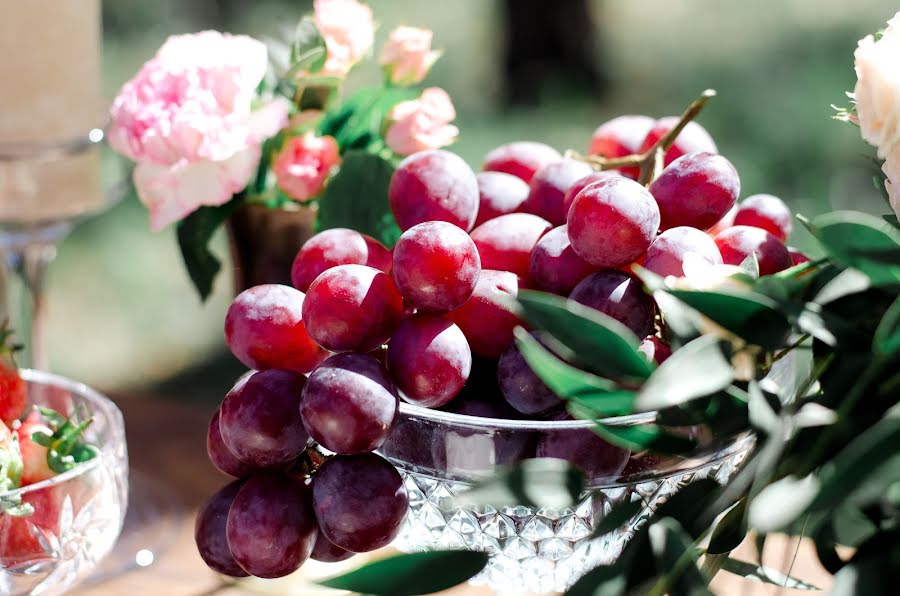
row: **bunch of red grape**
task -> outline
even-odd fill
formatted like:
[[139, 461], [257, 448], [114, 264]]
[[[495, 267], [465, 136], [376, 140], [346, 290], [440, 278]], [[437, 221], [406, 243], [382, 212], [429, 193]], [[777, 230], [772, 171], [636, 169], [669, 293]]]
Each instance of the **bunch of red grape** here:
[[[739, 264], [755, 253], [762, 275], [786, 269], [797, 259], [783, 243], [791, 229], [791, 214], [782, 201], [772, 195], [755, 195], [736, 205], [740, 189], [738, 174], [700, 125], [690, 122], [664, 155], [665, 168], [647, 187], [637, 182], [638, 168], [601, 171], [537, 142], [509, 143], [491, 151], [478, 175], [459, 156], [443, 150], [424, 151], [404, 158], [391, 177], [389, 205], [403, 233], [392, 250], [353, 229], [330, 229], [313, 236], [298, 252], [291, 271], [293, 286], [261, 285], [240, 293], [229, 309], [225, 324], [226, 341], [237, 359], [258, 371], [236, 383], [209, 424], [208, 451], [214, 465], [238, 479], [215, 494], [198, 516], [195, 535], [202, 557], [214, 570], [230, 575], [282, 576], [295, 570], [307, 559], [334, 561], [387, 545], [398, 533], [409, 504], [401, 476], [388, 460], [376, 454], [395, 425], [400, 400], [477, 416], [565, 419], [561, 400], [534, 375], [512, 341], [514, 329], [521, 324], [513, 302], [522, 287], [563, 295], [616, 319], [643, 341], [640, 350], [659, 364], [671, 353], [656, 325], [657, 304], [629, 270], [636, 263], [661, 276], [683, 276], [686, 255], [693, 254], [708, 264]], [[509, 442], [497, 460], [527, 457], [565, 457], [592, 474], [618, 475], [630, 456], [586, 432], [547, 433], [531, 448]], [[677, 119], [624, 116], [601, 125], [593, 135], [590, 153], [611, 159], [648, 150], [676, 124]], [[473, 362], [492, 362], [488, 381], [473, 378]], [[413, 457], [419, 437], [403, 437]]]

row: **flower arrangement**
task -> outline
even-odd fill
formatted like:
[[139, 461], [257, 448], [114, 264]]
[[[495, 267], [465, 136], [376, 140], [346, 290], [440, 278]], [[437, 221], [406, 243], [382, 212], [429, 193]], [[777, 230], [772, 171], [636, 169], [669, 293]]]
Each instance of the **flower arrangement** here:
[[317, 209], [317, 227], [354, 227], [390, 245], [400, 235], [383, 199], [390, 176], [399, 158], [417, 151], [450, 145], [457, 136], [454, 107], [448, 94], [440, 88], [417, 89], [441, 53], [432, 48], [432, 32], [403, 25], [392, 31], [378, 58], [385, 75], [382, 86], [363, 89], [344, 99], [340, 91], [353, 68], [373, 52], [375, 28], [371, 8], [356, 0], [315, 0], [313, 14], [304, 17], [286, 41], [262, 42], [246, 36], [209, 31], [171, 37], [121, 90], [111, 107], [110, 145], [135, 163], [133, 182], [141, 202], [148, 208], [151, 228], [157, 232], [175, 223], [185, 263], [200, 296], [206, 298], [221, 264], [207, 247], [212, 234], [243, 204], [259, 204], [275, 209]]

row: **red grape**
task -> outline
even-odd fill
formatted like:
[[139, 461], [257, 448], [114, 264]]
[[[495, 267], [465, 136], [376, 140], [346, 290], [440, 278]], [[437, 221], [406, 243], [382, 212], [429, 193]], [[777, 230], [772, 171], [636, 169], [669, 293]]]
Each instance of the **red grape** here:
[[546, 386], [530, 367], [514, 342], [504, 351], [499, 360], [497, 370], [497, 376], [500, 389], [503, 396], [508, 403], [519, 412], [530, 415], [541, 413], [562, 405], [563, 401]]
[[487, 171], [494, 171], [508, 173], [530, 183], [535, 173], [543, 166], [562, 158], [561, 154], [554, 148], [542, 143], [529, 141], [519, 141], [502, 145], [489, 152], [485, 159], [482, 170]]
[[576, 196], [568, 215], [568, 234], [572, 247], [578, 255], [593, 266], [614, 268], [630, 264], [645, 253], [656, 236], [660, 221], [660, 211], [652, 195], [639, 183], [623, 177], [615, 177], [588, 185]]
[[212, 417], [208, 426], [207, 439], [207, 450], [208, 456], [211, 462], [218, 470], [227, 475], [239, 478], [248, 474], [253, 469], [249, 465], [238, 459], [228, 448], [225, 444], [222, 438], [219, 424], [220, 414], [218, 409]]
[[788, 268], [793, 264], [791, 256], [787, 248], [782, 241], [763, 229], [749, 226], [733, 226], [716, 235], [714, 239], [720, 251], [724, 263], [731, 265], [740, 265], [751, 253], [755, 254], [758, 262], [760, 275], [769, 275]]
[[353, 353], [345, 353], [332, 356], [311, 373], [304, 388], [300, 411], [304, 426], [314, 440], [327, 449], [337, 453], [348, 454], [372, 451], [382, 444], [397, 415], [399, 400], [395, 387], [381, 364], [371, 356]]
[[658, 235], [648, 250], [642, 264], [644, 268], [661, 276], [671, 276], [682, 277], [686, 274], [683, 270], [683, 262], [686, 254], [693, 252], [711, 265], [722, 264], [722, 258], [714, 240], [707, 234], [695, 228], [684, 226], [679, 226], [665, 231]]
[[237, 458], [255, 468], [267, 467], [288, 462], [299, 456], [305, 449], [309, 438], [301, 422], [299, 407], [306, 378], [301, 374], [279, 369], [273, 369], [253, 374], [246, 382], [237, 384], [227, 395], [221, 407], [219, 423], [223, 442]]
[[608, 179], [612, 177], [621, 177], [622, 175], [618, 170], [608, 170], [606, 171], [595, 171], [577, 180], [569, 187], [564, 196], [563, 203], [563, 209], [567, 216], [576, 196], [586, 187], [593, 183]]
[[767, 231], [785, 242], [792, 229], [792, 213], [785, 203], [778, 197], [768, 194], [757, 194], [746, 198], [738, 205], [738, 209], [734, 219], [734, 225], [743, 225], [757, 227]]
[[218, 491], [209, 498], [201, 508], [197, 514], [195, 522], [195, 540], [200, 555], [203, 560], [213, 571], [232, 577], [245, 577], [249, 575], [235, 560], [228, 545], [226, 529], [229, 510], [243, 483], [243, 480], [235, 480]]
[[321, 346], [332, 351], [371, 351], [386, 341], [403, 317], [404, 307], [402, 298], [390, 276], [374, 268], [361, 265], [341, 265], [323, 272], [311, 285], [303, 305], [303, 318], [310, 336]]
[[720, 232], [734, 225], [738, 207], [736, 203], [720, 220], [709, 229], [707, 231], [707, 235], [714, 236]]
[[548, 232], [538, 241], [532, 252], [530, 262], [530, 278], [535, 284], [538, 289], [562, 295], [568, 295], [577, 283], [597, 269], [580, 257], [571, 246], [568, 235], [568, 225], [562, 225]]
[[811, 259], [805, 254], [797, 249], [793, 247], [787, 247], [792, 259], [793, 265], [797, 265], [811, 261]]
[[[655, 124], [655, 120], [649, 116], [639, 115], [624, 115], [612, 119], [600, 125], [593, 133], [588, 152], [592, 155], [598, 155], [609, 158], [622, 157], [638, 153], [642, 143]], [[639, 168], [638, 167], [623, 168], [623, 174], [634, 179], [639, 175]]]
[[[664, 165], [667, 166], [682, 155], [695, 152], [719, 153], [716, 145], [709, 133], [698, 123], [691, 121], [681, 131], [675, 141], [664, 156]], [[678, 117], [666, 117], [658, 120], [649, 132], [640, 147], [638, 151], [642, 153], [651, 147], [680, 121]]]
[[592, 167], [584, 162], [567, 158], [544, 165], [531, 179], [529, 195], [521, 207], [521, 211], [539, 216], [556, 225], [565, 224], [567, 212], [564, 207], [564, 200], [567, 190], [577, 181], [593, 172]]
[[688, 226], [706, 230], [720, 221], [735, 203], [740, 191], [740, 180], [734, 166], [723, 156], [713, 153], [690, 153], [677, 159], [670, 164], [651, 185], [649, 189], [659, 206], [662, 230], [680, 226]]
[[309, 558], [321, 562], [329, 563], [342, 561], [352, 557], [355, 553], [348, 551], [337, 546], [330, 542], [319, 529], [313, 550]]
[[281, 368], [303, 373], [310, 371], [329, 355], [313, 341], [308, 333], [302, 315], [305, 298], [302, 292], [289, 286], [274, 284], [266, 284], [250, 288], [240, 293], [231, 304], [226, 315], [224, 328], [226, 342], [234, 355], [247, 367], [259, 370]]
[[522, 179], [507, 173], [490, 171], [477, 173], [476, 178], [478, 183], [480, 200], [478, 214], [474, 225], [477, 226], [486, 221], [505, 214], [516, 212], [528, 197], [529, 187]]
[[304, 243], [294, 259], [291, 270], [292, 285], [305, 293], [309, 286], [317, 276], [326, 270], [339, 265], [348, 264], [366, 265], [389, 273], [391, 269], [391, 252], [375, 239], [351, 229], [341, 228], [333, 228], [318, 233]]
[[477, 215], [479, 199], [478, 185], [474, 173], [461, 157], [443, 150], [429, 150], [410, 155], [401, 161], [391, 178], [389, 190], [390, 206], [396, 220], [402, 230], [406, 230], [417, 224], [429, 221], [447, 221], [467, 231], [473, 227]]
[[415, 308], [430, 311], [447, 311], [459, 307], [471, 296], [481, 270], [481, 262], [476, 244], [467, 233], [455, 225], [440, 221], [433, 221], [415, 225], [402, 234], [394, 249], [394, 280], [405, 301]]
[[229, 511], [227, 523], [228, 545], [235, 559], [244, 570], [257, 577], [266, 578], [282, 577], [296, 571], [309, 557], [313, 549], [317, 533], [316, 519], [312, 507], [310, 490], [303, 481], [280, 473], [260, 472], [248, 478], [240, 489]]
[[552, 228], [551, 224], [538, 216], [525, 213], [512, 213], [495, 218], [484, 223], [470, 233], [481, 259], [481, 265], [486, 269], [509, 271], [527, 279], [530, 267], [531, 252], [541, 237]]
[[388, 347], [387, 360], [390, 372], [406, 400], [427, 407], [437, 407], [445, 404], [454, 398], [464, 386], [471, 372], [472, 356], [466, 337], [457, 325], [438, 315], [416, 314], [402, 322], [392, 337]]
[[514, 301], [518, 294], [520, 280], [514, 273], [483, 269], [473, 294], [465, 304], [447, 314], [448, 318], [459, 326], [468, 341], [473, 353], [487, 357], [499, 357], [513, 339], [513, 329], [521, 323], [512, 309]]
[[[583, 471], [590, 480], [596, 483], [599, 479], [616, 479], [628, 463], [630, 452], [609, 444], [589, 429], [561, 429], [544, 432], [537, 444], [536, 456], [540, 458], [546, 457], [566, 460]], [[571, 419], [565, 414], [554, 417], [558, 420]]]
[[671, 348], [655, 336], [649, 336], [642, 340], [637, 350], [645, 355], [649, 361], [659, 365], [663, 363], [672, 353]]
[[644, 292], [640, 282], [626, 273], [614, 270], [603, 270], [590, 275], [580, 282], [572, 291], [569, 298], [584, 305], [595, 309], [618, 321], [630, 329], [639, 338], [647, 336], [654, 325], [655, 305], [653, 299]]
[[321, 533], [334, 545], [352, 552], [366, 552], [386, 546], [397, 536], [407, 513], [408, 497], [402, 478], [394, 466], [378, 454], [335, 455], [323, 464], [313, 477], [313, 504]]

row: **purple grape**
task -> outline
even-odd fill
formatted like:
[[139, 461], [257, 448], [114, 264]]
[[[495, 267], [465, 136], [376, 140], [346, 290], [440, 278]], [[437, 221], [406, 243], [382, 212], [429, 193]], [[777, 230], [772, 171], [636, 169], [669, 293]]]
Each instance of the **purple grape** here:
[[337, 546], [330, 542], [319, 530], [317, 533], [316, 541], [310, 558], [317, 561], [322, 562], [329, 563], [342, 561], [352, 557], [355, 553], [348, 551]]
[[198, 512], [195, 523], [195, 539], [199, 553], [204, 562], [214, 571], [232, 577], [245, 577], [249, 575], [245, 570], [241, 568], [233, 556], [229, 547], [226, 534], [226, 529], [228, 514], [234, 500], [243, 484], [243, 480], [235, 480], [218, 491], [210, 497]]
[[272, 369], [255, 373], [244, 383], [236, 385], [227, 395], [220, 409], [220, 431], [225, 444], [237, 458], [255, 468], [268, 467], [288, 462], [299, 456], [306, 447], [309, 437], [302, 424], [299, 407], [306, 377], [301, 374], [284, 370]]
[[311, 373], [303, 390], [303, 397], [300, 407], [303, 425], [317, 443], [336, 453], [348, 454], [372, 451], [382, 444], [397, 414], [399, 403], [397, 391], [383, 367], [375, 358], [363, 354], [345, 353], [332, 356]]
[[615, 270], [603, 270], [590, 275], [580, 282], [569, 295], [570, 299], [597, 310], [624, 324], [640, 338], [647, 336], [652, 328], [655, 312], [655, 304], [652, 298], [644, 292], [640, 282], [626, 273]]
[[379, 455], [369, 453], [354, 455], [337, 455], [325, 462], [313, 477], [313, 504], [322, 534], [336, 546], [354, 552], [367, 552], [386, 546], [398, 535], [408, 510], [408, 496], [401, 476], [391, 463]]
[[221, 411], [217, 410], [212, 417], [208, 426], [207, 439], [207, 450], [208, 456], [211, 462], [218, 470], [227, 475], [239, 478], [248, 474], [253, 468], [237, 458], [228, 448], [225, 444], [221, 436], [219, 420]]
[[248, 478], [234, 499], [227, 519], [227, 539], [232, 554], [241, 567], [252, 575], [263, 578], [273, 578], [282, 577], [295, 571], [308, 559], [313, 549], [317, 533], [316, 519], [311, 504], [311, 491], [302, 480], [274, 472], [260, 472]]
[[498, 363], [497, 375], [499, 386], [503, 396], [510, 405], [521, 413], [530, 415], [542, 413], [561, 405], [562, 401], [538, 377], [530, 367], [520, 352], [516, 344], [511, 344], [501, 356]]
[[[539, 440], [536, 451], [537, 457], [562, 459], [581, 469], [590, 480], [611, 479], [617, 478], [628, 463], [630, 452], [609, 444], [590, 429], [562, 429], [545, 432]], [[564, 414], [556, 417], [557, 420], [572, 419]]]

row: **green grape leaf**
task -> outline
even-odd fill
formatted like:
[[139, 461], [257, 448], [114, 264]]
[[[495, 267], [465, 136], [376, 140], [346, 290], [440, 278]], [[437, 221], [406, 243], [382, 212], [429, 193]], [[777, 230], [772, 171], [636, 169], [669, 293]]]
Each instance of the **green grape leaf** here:
[[399, 236], [399, 230], [390, 210], [388, 195], [388, 189], [394, 168], [390, 161], [380, 156], [360, 150], [352, 150], [344, 154], [340, 169], [330, 181], [319, 201], [319, 210], [317, 222], [317, 231], [340, 227], [350, 228], [374, 237], [390, 248]]
[[734, 371], [729, 361], [725, 358], [719, 338], [713, 335], [704, 335], [690, 342], [672, 354], [647, 380], [638, 394], [635, 404], [636, 408], [643, 411], [650, 411], [679, 405], [692, 400], [714, 394], [728, 387], [734, 379]]
[[565, 298], [542, 292], [526, 290], [519, 293], [518, 299], [523, 311], [524, 318], [536, 327], [545, 331], [573, 352], [578, 359], [578, 363], [602, 375], [617, 378], [647, 379], [654, 369], [645, 356], [636, 350], [639, 340], [630, 330], [617, 321], [595, 310]]
[[489, 559], [487, 553], [464, 550], [447, 550], [403, 554], [378, 560], [342, 575], [318, 582], [322, 585], [335, 589], [378, 596], [413, 596], [443, 591], [466, 581], [483, 569]]

